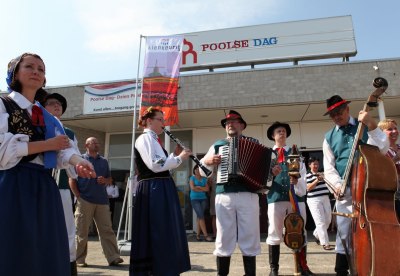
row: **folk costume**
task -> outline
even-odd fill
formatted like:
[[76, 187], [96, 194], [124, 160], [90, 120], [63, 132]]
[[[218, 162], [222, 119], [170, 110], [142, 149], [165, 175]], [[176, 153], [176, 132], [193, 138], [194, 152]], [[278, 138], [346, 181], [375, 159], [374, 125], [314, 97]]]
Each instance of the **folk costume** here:
[[[239, 181], [234, 182], [230, 181], [224, 183], [216, 183], [216, 190], [215, 205], [217, 232], [214, 254], [217, 258], [217, 263], [218, 275], [229, 275], [230, 259], [236, 247], [236, 243], [238, 244], [243, 256], [244, 269], [246, 275], [255, 275], [256, 267], [256, 256], [261, 253], [259, 219], [259, 197], [257, 193], [249, 191], [245, 185]], [[206, 155], [201, 161], [217, 153], [220, 147], [229, 144], [228, 139], [223, 139], [215, 142], [209, 149]], [[221, 125], [225, 128], [226, 120], [233, 119], [240, 120], [246, 127], [246, 123], [242, 118], [240, 114], [232, 109], [227, 116], [221, 121]], [[212, 171], [214, 170], [213, 166], [205, 166]], [[259, 141], [256, 139], [252, 138], [255, 143]], [[216, 168], [219, 170], [221, 165]]]
[[[69, 186], [69, 178], [77, 179], [77, 175], [74, 168], [72, 166], [67, 169], [53, 169], [53, 176], [57, 183], [60, 193], [61, 199], [63, 206], [64, 215], [67, 228], [71, 268], [71, 275], [77, 275], [76, 258], [76, 248], [75, 235], [76, 233], [75, 220], [73, 212], [74, 207], [72, 200], [73, 198], [71, 190]], [[67, 102], [65, 98], [60, 94], [56, 93], [52, 93], [46, 95], [41, 102], [42, 106], [46, 105], [47, 100], [52, 99], [56, 99], [61, 103], [62, 109], [62, 115], [66, 110], [67, 106]], [[65, 133], [73, 143], [77, 153], [79, 153], [79, 149], [77, 145], [77, 140], [75, 135], [73, 131], [67, 127], [63, 127]]]
[[[282, 242], [283, 226], [284, 219], [287, 213], [293, 212], [289, 197], [290, 183], [290, 179], [286, 162], [280, 164], [282, 171], [280, 174], [274, 177], [272, 186], [267, 196], [269, 225], [268, 230], [267, 245], [278, 245]], [[306, 183], [306, 169], [304, 164], [302, 161], [300, 171], [300, 177], [297, 184], [294, 185], [297, 201], [298, 201], [301, 215], [306, 223], [306, 209], [305, 205]], [[284, 153], [286, 160], [292, 149], [288, 146], [284, 146]], [[272, 148], [277, 152], [277, 147], [275, 146]]]
[[[327, 180], [336, 187], [340, 187], [343, 181], [342, 178], [344, 174], [359, 122], [350, 116], [348, 124], [339, 128], [338, 124], [325, 134], [325, 138], [323, 142], [323, 153], [324, 175]], [[338, 216], [337, 221], [336, 252], [337, 252], [336, 259], [335, 270], [338, 275], [347, 275], [349, 267], [346, 255], [350, 253], [351, 225], [351, 219], [343, 216]], [[388, 143], [386, 135], [378, 128], [371, 131], [365, 130], [361, 137], [361, 142], [377, 146], [381, 152], [387, 153]], [[351, 189], [347, 182], [344, 196], [340, 199], [336, 201], [336, 208], [337, 212], [352, 214], [352, 202]], [[327, 115], [331, 112], [348, 104], [350, 101], [343, 100], [340, 96], [336, 95], [327, 100], [327, 112], [323, 115]]]
[[[68, 240], [62, 204], [57, 184], [51, 174], [51, 167], [68, 168], [71, 156], [76, 153], [74, 149], [70, 148], [56, 152], [50, 152], [28, 155], [28, 141], [39, 141], [61, 133], [57, 132], [62, 128], [60, 122], [38, 104], [33, 104], [20, 93], [12, 92], [7, 96], [0, 99], [0, 219], [5, 223], [0, 236], [0, 275], [35, 275], [39, 276], [70, 275]], [[56, 130], [50, 123], [59, 124]]]
[[167, 152], [162, 147], [158, 140], [157, 134], [149, 129], [145, 129], [143, 134], [138, 137], [135, 143], [135, 159], [138, 171], [138, 184], [134, 201], [132, 224], [132, 244], [130, 260], [130, 276], [136, 275], [175, 276], [191, 269], [188, 245], [177, 190], [174, 182], [168, 170], [177, 168], [182, 162], [181, 158], [172, 154], [168, 156]]
[[[274, 177], [272, 187], [267, 195], [268, 213], [268, 219], [269, 223], [268, 230], [268, 236], [266, 242], [268, 244], [269, 256], [269, 262], [272, 275], [277, 275], [279, 268], [280, 245], [283, 240], [283, 236], [284, 220], [287, 214], [293, 212], [293, 208], [289, 198], [290, 180], [287, 162], [282, 162], [278, 164], [282, 169], [281, 173]], [[304, 227], [306, 224], [306, 208], [305, 204], [306, 184], [306, 169], [304, 163], [301, 161], [300, 174], [297, 185], [294, 185], [295, 195], [300, 212], [300, 214], [304, 221]], [[276, 152], [281, 151], [284, 155], [285, 161], [291, 152], [291, 147], [286, 146], [279, 150], [275, 144], [273, 148]]]

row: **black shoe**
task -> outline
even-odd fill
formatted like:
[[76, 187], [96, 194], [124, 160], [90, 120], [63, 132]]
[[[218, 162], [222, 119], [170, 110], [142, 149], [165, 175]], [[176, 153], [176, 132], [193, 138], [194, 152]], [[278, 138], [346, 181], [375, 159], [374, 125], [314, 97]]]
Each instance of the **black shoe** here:
[[315, 274], [308, 269], [309, 270], [301, 271], [301, 275], [304, 276], [310, 276], [317, 275]]

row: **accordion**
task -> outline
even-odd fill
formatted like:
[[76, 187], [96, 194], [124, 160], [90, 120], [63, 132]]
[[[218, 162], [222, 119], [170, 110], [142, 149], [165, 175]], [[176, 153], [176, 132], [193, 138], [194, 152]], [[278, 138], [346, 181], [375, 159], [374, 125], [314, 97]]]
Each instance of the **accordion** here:
[[261, 144], [254, 138], [246, 137], [234, 137], [227, 140], [228, 144], [218, 147], [218, 154], [221, 155], [221, 163], [218, 168], [217, 177], [217, 184], [232, 183], [241, 183], [245, 185], [248, 190], [252, 192], [267, 193], [272, 185], [272, 177], [270, 177], [270, 170], [272, 161], [275, 153], [272, 149]]

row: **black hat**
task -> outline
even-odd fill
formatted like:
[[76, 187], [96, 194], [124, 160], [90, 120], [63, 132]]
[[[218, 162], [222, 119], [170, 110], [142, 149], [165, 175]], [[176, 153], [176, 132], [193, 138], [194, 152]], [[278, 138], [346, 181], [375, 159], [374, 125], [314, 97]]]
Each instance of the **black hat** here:
[[41, 102], [41, 103], [44, 107], [46, 102], [49, 99], [55, 99], [59, 101], [61, 103], [62, 107], [62, 114], [66, 111], [67, 107], [67, 102], [65, 98], [61, 94], [55, 93], [49, 93]]
[[267, 132], [267, 136], [269, 140], [274, 141], [273, 134], [275, 129], [280, 127], [284, 127], [286, 130], [286, 137], [289, 137], [291, 134], [291, 129], [288, 123], [283, 123], [276, 121], [268, 128]]
[[239, 113], [231, 109], [224, 119], [221, 120], [221, 124], [223, 128], [225, 128], [226, 122], [229, 119], [236, 119], [240, 120], [240, 122], [244, 124], [244, 129], [246, 128], [247, 124], [243, 119]]
[[337, 108], [342, 107], [346, 105], [352, 101], [343, 100], [339, 95], [335, 95], [326, 100], [327, 104], [327, 112], [323, 115], [325, 116], [329, 114], [333, 111], [339, 109]]

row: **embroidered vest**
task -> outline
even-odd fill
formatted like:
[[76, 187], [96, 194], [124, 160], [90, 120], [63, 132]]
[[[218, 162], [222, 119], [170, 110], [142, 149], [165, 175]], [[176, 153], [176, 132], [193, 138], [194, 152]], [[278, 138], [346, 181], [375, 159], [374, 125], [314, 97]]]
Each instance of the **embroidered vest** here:
[[[336, 127], [335, 127], [325, 134], [325, 138], [327, 142], [332, 150], [335, 158], [335, 167], [341, 177], [343, 177], [347, 164], [348, 159], [350, 154], [352, 145], [353, 145], [354, 137], [357, 131], [358, 126], [358, 122], [356, 122], [356, 125], [349, 124], [336, 130]], [[368, 139], [367, 128], [365, 128], [362, 137], [361, 142], [366, 144]]]
[[[161, 177], [170, 177], [170, 174], [168, 170], [166, 171], [156, 173], [149, 169], [143, 160], [136, 148], [134, 149], [135, 153], [135, 160], [139, 174], [138, 175], [138, 181], [140, 181], [146, 179], [156, 178]], [[163, 149], [164, 152], [167, 156], [167, 153], [165, 149]]]
[[[273, 183], [269, 192], [267, 195], [267, 200], [268, 204], [276, 202], [285, 201], [290, 201], [289, 195], [290, 185], [290, 180], [287, 161], [279, 164], [282, 169], [282, 172], [273, 178]], [[304, 202], [304, 196], [302, 197], [295, 195], [297, 197], [297, 201], [300, 202]], [[291, 148], [287, 151], [285, 151], [285, 158], [286, 160], [288, 156], [291, 152]], [[278, 154], [277, 150], [275, 150], [277, 154], [278, 156]]]
[[[1, 98], [8, 114], [9, 114], [8, 123], [8, 129], [10, 133], [15, 134], [24, 134], [29, 136], [29, 142], [36, 141], [40, 141], [44, 140], [45, 134], [44, 128], [38, 127], [33, 126], [31, 117], [27, 111], [27, 110], [20, 108], [16, 102], [8, 96], [1, 97]], [[20, 162], [28, 162], [34, 159], [39, 154], [33, 154], [24, 156]]]

